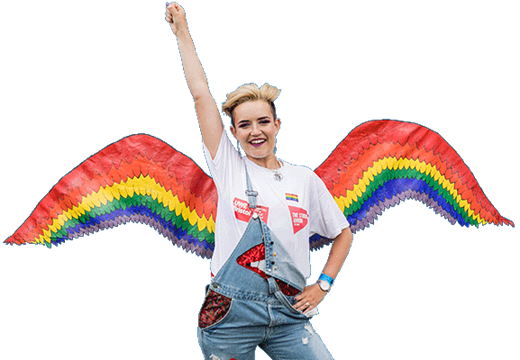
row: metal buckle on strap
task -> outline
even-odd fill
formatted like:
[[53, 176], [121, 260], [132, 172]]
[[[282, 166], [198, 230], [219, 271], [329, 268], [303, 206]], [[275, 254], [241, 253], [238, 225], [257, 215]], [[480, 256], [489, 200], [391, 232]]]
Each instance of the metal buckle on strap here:
[[258, 194], [258, 192], [253, 190], [245, 190], [246, 195], [249, 197], [250, 196], [254, 196], [255, 198]]
[[257, 205], [256, 204], [256, 197], [258, 194], [258, 192], [253, 190], [246, 190], [245, 192], [248, 198], [249, 206], [252, 209], [256, 209]]
[[257, 205], [256, 204], [256, 198], [258, 194], [258, 192], [253, 190], [252, 187], [250, 178], [247, 170], [247, 166], [245, 166], [246, 176], [246, 184], [247, 188], [245, 191], [246, 195], [248, 198], [249, 208], [252, 209], [256, 209]]

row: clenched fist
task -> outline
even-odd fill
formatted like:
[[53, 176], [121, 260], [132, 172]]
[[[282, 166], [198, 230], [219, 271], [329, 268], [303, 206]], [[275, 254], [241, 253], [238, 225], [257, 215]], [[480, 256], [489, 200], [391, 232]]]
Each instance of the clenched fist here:
[[166, 21], [169, 22], [172, 30], [175, 35], [178, 35], [179, 32], [187, 31], [187, 25], [185, 13], [184, 9], [180, 5], [176, 3], [166, 3], [167, 7], [166, 14]]

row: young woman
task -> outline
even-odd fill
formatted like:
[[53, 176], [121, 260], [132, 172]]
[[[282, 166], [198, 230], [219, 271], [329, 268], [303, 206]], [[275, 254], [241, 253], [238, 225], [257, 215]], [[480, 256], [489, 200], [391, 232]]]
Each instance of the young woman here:
[[[281, 126], [273, 103], [280, 91], [266, 84], [259, 88], [253, 84], [241, 86], [227, 97], [222, 110], [232, 119], [231, 132], [246, 154], [244, 158], [235, 149], [224, 131], [223, 124], [215, 102], [210, 93], [206, 78], [189, 32], [183, 8], [175, 3], [167, 6], [166, 18], [176, 36], [188, 85], [194, 100], [209, 167], [218, 191], [218, 206], [215, 233], [215, 248], [210, 268], [214, 275], [199, 316], [199, 342], [205, 359], [238, 360], [254, 359], [255, 349], [260, 346], [272, 359], [332, 359], [331, 355], [310, 324], [309, 318], [317, 313], [316, 308], [328, 292], [350, 249], [352, 238], [348, 223], [321, 180], [308, 168], [290, 165], [275, 156], [276, 136]], [[327, 262], [317, 283], [306, 287], [306, 279], [310, 275], [309, 252], [309, 238], [314, 232], [334, 240]]]

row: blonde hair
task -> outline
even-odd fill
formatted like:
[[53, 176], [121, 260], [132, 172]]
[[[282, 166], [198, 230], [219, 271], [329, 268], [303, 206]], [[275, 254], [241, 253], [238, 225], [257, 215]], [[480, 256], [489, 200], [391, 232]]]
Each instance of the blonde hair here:
[[255, 83], [242, 85], [233, 92], [227, 95], [227, 98], [223, 105], [222, 109], [232, 120], [232, 125], [234, 126], [233, 112], [236, 107], [246, 102], [260, 100], [266, 101], [271, 107], [274, 118], [276, 120], [276, 111], [274, 101], [280, 94], [281, 90], [266, 83], [259, 88]]

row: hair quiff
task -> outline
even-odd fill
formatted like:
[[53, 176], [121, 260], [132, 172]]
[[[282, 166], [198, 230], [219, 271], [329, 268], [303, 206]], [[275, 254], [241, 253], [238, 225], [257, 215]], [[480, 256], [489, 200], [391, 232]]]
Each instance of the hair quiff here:
[[276, 119], [276, 111], [274, 101], [280, 94], [281, 90], [266, 83], [259, 88], [255, 83], [242, 85], [233, 92], [227, 95], [227, 98], [222, 107], [224, 113], [231, 117], [233, 126], [234, 124], [233, 112], [236, 107], [246, 102], [260, 100], [266, 101], [270, 106], [272, 110], [274, 118]]

